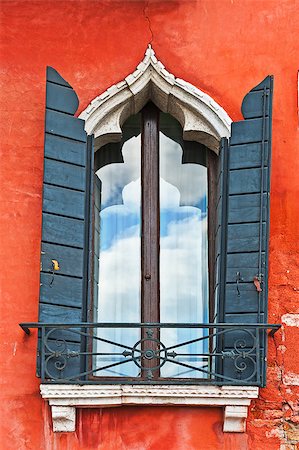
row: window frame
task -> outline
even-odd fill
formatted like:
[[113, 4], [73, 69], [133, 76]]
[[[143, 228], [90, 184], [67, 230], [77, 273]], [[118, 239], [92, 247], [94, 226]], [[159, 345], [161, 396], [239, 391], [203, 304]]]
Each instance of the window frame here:
[[[140, 277], [141, 281], [140, 298], [141, 323], [160, 323], [160, 317], [160, 188], [160, 115], [161, 111], [153, 102], [149, 102], [140, 110], [141, 120], [140, 126], [141, 142], [141, 257], [141, 272]], [[218, 156], [202, 144], [196, 143], [196, 150], [205, 150], [207, 171], [208, 225], [207, 235], [208, 241], [208, 298], [203, 301], [208, 303], [209, 319], [213, 318], [216, 305], [214, 299], [214, 282], [215, 276], [214, 272], [215, 242], [215, 208], [217, 176], [219, 161]], [[143, 358], [141, 374], [137, 377], [131, 377], [90, 375], [90, 380], [97, 380], [126, 381], [130, 379], [138, 382], [146, 379], [146, 370], [150, 369], [153, 376], [153, 380], [158, 381], [172, 380], [173, 378], [160, 376], [160, 363], [158, 358], [147, 359]], [[149, 341], [146, 328], [141, 328], [141, 345], [144, 349], [143, 340], [147, 340], [147, 350], [156, 351], [156, 341]], [[93, 297], [91, 292], [91, 301], [89, 322], [96, 322]], [[151, 338], [160, 341], [160, 332], [159, 328], [153, 328]], [[121, 153], [112, 162], [123, 163]], [[91, 371], [94, 365], [91, 356], [88, 366]], [[94, 159], [98, 159], [101, 147], [95, 153]], [[109, 150], [107, 144], [104, 148], [105, 155]], [[209, 338], [209, 348], [212, 349], [213, 343]], [[92, 352], [92, 342], [87, 350]], [[98, 170], [98, 164], [95, 164], [95, 170]], [[201, 379], [200, 372], [197, 378]], [[188, 163], [186, 160], [181, 163]], [[208, 330], [211, 335], [212, 330]], [[186, 381], [190, 380], [186, 377]]]

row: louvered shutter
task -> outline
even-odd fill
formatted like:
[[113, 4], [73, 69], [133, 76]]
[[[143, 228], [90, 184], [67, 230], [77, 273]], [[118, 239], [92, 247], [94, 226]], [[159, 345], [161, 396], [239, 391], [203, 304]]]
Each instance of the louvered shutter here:
[[[218, 206], [218, 231], [216, 240], [217, 270], [216, 288], [217, 310], [217, 321], [228, 323], [266, 323], [267, 319], [269, 211], [271, 132], [271, 123], [273, 80], [269, 75], [264, 81], [250, 91], [245, 97], [242, 104], [242, 112], [245, 120], [232, 123], [231, 137], [228, 144], [226, 139], [222, 141], [220, 161], [221, 167], [219, 182], [221, 199]], [[237, 381], [263, 385], [265, 372], [266, 333], [262, 331], [246, 330], [246, 324], [242, 330], [225, 333], [218, 339], [218, 348], [223, 355], [218, 361], [217, 372]], [[224, 378], [223, 382], [227, 384], [229, 380]]]
[[[39, 312], [39, 321], [45, 323], [77, 323], [86, 320], [86, 310], [89, 290], [88, 283], [89, 252], [91, 227], [90, 218], [91, 180], [93, 151], [91, 138], [87, 136], [84, 130], [84, 121], [73, 116], [78, 106], [78, 98], [71, 86], [52, 68], [47, 67], [44, 161], [43, 202], [41, 261], [41, 278]], [[48, 338], [48, 344], [51, 349], [60, 351], [64, 348], [63, 340], [66, 340], [67, 350], [72, 352], [79, 352], [84, 344], [80, 335], [75, 333], [55, 330]], [[46, 377], [67, 377], [80, 372], [84, 367], [83, 361], [73, 353], [73, 357], [68, 357], [65, 369], [59, 372], [55, 368], [55, 358], [51, 358], [46, 368]], [[59, 270], [53, 270], [53, 261], [58, 261]]]

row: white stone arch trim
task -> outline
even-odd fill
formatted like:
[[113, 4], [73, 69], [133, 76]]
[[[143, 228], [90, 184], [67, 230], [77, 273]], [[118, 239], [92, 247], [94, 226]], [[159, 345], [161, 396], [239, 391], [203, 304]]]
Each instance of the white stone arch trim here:
[[183, 139], [198, 141], [218, 153], [220, 138], [230, 136], [230, 126], [232, 121], [224, 109], [207, 94], [189, 83], [176, 77], [167, 71], [162, 63], [156, 57], [150, 44], [145, 53], [144, 59], [140, 62], [135, 71], [120, 82], [110, 87], [103, 93], [94, 99], [80, 115], [81, 119], [85, 120], [85, 129], [88, 135], [95, 134], [95, 150], [109, 142], [118, 142], [122, 137], [121, 127], [128, 117], [139, 112], [150, 99], [159, 109], [172, 115], [179, 121], [183, 129]]

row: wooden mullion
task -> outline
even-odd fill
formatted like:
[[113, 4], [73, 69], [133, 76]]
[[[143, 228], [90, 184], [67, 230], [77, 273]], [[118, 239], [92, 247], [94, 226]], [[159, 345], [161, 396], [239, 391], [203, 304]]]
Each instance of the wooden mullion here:
[[[141, 250], [142, 264], [141, 299], [141, 316], [142, 322], [159, 322], [160, 318], [159, 309], [159, 253], [160, 225], [159, 202], [159, 111], [157, 107], [150, 102], [143, 110], [142, 141], [142, 236]], [[157, 358], [149, 359], [144, 358], [143, 363], [144, 367], [150, 369], [158, 365], [159, 361]], [[154, 341], [146, 341], [144, 348], [153, 350], [157, 350], [157, 343]], [[154, 339], [159, 339], [159, 330], [153, 328], [151, 338]], [[146, 329], [142, 329], [142, 339], [146, 339], [150, 337]], [[159, 374], [158, 370], [153, 370], [152, 374], [155, 379]], [[142, 375], [146, 376], [147, 371]]]

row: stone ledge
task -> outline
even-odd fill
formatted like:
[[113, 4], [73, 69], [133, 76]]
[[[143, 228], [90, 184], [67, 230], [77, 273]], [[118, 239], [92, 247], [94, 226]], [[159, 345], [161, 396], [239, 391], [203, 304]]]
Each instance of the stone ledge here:
[[49, 401], [52, 411], [53, 431], [60, 432], [66, 432], [75, 431], [75, 408], [86, 407], [91, 408], [112, 407], [125, 405], [172, 406], [191, 406], [224, 407], [224, 419], [223, 432], [244, 432], [246, 428], [246, 421], [250, 400], [258, 397], [258, 388], [249, 386], [209, 386], [205, 385], [193, 386], [176, 386], [118, 385], [99, 385], [91, 386], [42, 384], [40, 388], [42, 397]]

